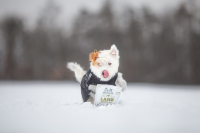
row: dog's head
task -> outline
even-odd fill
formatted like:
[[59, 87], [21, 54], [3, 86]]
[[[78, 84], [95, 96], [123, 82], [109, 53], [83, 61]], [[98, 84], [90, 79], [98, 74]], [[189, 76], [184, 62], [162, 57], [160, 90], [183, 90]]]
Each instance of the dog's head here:
[[102, 81], [107, 81], [111, 79], [118, 71], [119, 63], [119, 52], [116, 46], [114, 45], [112, 45], [110, 50], [104, 50], [97, 52], [90, 53], [90, 62], [91, 60], [90, 67], [91, 71]]

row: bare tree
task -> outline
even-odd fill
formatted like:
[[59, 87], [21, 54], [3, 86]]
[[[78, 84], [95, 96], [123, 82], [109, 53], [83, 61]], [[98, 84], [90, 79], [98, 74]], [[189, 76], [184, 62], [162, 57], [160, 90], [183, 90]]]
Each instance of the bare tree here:
[[15, 79], [15, 64], [14, 55], [14, 51], [16, 40], [17, 35], [20, 34], [20, 33], [22, 29], [22, 21], [18, 19], [13, 17], [10, 17], [5, 19], [2, 25], [3, 28], [2, 28], [5, 41], [6, 45], [6, 54], [4, 64], [5, 62], [4, 78], [7, 79]]

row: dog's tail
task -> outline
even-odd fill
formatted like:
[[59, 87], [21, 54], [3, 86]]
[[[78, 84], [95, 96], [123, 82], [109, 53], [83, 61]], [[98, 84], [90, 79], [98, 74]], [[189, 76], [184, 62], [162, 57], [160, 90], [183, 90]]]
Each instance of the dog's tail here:
[[84, 71], [82, 67], [78, 64], [75, 62], [71, 62], [67, 63], [67, 68], [68, 68], [72, 71], [74, 71], [76, 79], [79, 83], [80, 83], [83, 77], [86, 73], [86, 71]]

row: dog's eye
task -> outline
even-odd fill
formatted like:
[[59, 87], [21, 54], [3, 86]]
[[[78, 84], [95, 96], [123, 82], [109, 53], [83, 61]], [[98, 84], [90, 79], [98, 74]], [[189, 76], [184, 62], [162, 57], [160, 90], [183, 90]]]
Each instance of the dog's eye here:
[[98, 63], [99, 66], [102, 66], [100, 65], [102, 64]]
[[113, 63], [108, 63], [108, 65], [111, 65]]

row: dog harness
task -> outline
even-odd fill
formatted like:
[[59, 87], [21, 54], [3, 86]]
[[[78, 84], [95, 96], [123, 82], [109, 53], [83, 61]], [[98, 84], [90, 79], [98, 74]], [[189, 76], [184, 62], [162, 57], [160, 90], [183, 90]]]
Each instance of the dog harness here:
[[91, 92], [95, 94], [95, 92], [92, 92], [94, 91], [88, 89], [89, 85], [105, 84], [112, 85], [116, 86], [115, 82], [116, 82], [118, 75], [118, 73], [115, 74], [114, 77], [113, 77], [108, 81], [101, 81], [100, 78], [99, 78], [93, 73], [92, 73], [90, 69], [88, 69], [86, 74], [83, 77], [80, 85], [81, 87], [81, 92], [83, 100], [85, 103], [89, 98], [89, 93]]

